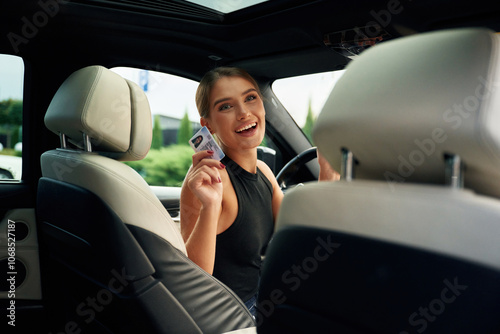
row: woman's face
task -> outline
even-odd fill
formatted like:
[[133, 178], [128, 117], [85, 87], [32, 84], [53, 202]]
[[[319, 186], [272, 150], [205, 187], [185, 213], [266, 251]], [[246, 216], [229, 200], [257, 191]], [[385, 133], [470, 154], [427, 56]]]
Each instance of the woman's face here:
[[210, 96], [210, 111], [208, 119], [202, 119], [202, 125], [206, 125], [211, 132], [216, 134], [223, 149], [227, 154], [232, 150], [250, 149], [257, 147], [262, 142], [265, 132], [265, 113], [263, 102], [254, 86], [244, 78], [233, 76], [220, 78], [213, 87]]

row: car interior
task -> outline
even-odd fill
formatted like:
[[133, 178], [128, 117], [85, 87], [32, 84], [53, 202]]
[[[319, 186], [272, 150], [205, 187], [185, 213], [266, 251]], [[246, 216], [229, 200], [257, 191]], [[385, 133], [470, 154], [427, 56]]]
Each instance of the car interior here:
[[[5, 311], [1, 324], [2, 332], [45, 333], [500, 333], [499, 180], [500, 139], [496, 125], [500, 100], [500, 2], [381, 0], [343, 2], [328, 0], [187, 1], [109, 0], [25, 0], [0, 3], [0, 279], [0, 305]], [[180, 186], [148, 184], [143, 173], [127, 163], [145, 160], [155, 136], [155, 110], [145, 85], [117, 73], [116, 68], [124, 67], [171, 75], [198, 82], [206, 72], [218, 66], [242, 67], [256, 79], [262, 91], [266, 113], [266, 145], [257, 154], [271, 167], [285, 195], [263, 263], [256, 316], [252, 316], [234, 292], [189, 260], [178, 226]], [[274, 86], [280, 80], [321, 73], [342, 73], [336, 83], [321, 82], [330, 89], [314, 123], [311, 138]], [[318, 151], [341, 176], [341, 181], [319, 182]], [[11, 77], [13, 57], [22, 68], [20, 81]], [[7, 92], [14, 86], [21, 90], [20, 103]], [[179, 121], [184, 109], [171, 111]], [[300, 93], [291, 96], [291, 106], [298, 101]], [[176, 87], [165, 85], [165, 95]]]

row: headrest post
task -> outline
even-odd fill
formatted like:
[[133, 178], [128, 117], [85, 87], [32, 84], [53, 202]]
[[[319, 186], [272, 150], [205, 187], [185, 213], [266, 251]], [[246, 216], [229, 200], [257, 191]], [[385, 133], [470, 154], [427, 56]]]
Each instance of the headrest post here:
[[349, 150], [344, 148], [340, 151], [342, 151], [342, 155], [341, 174], [341, 179], [344, 180], [348, 181], [352, 181], [353, 177], [353, 166], [354, 160], [352, 152]]
[[60, 140], [60, 144], [62, 149], [66, 149], [67, 148], [66, 135], [62, 133], [59, 133]]
[[83, 144], [85, 152], [92, 152], [92, 147], [91, 143], [90, 138], [87, 134], [83, 133]]
[[463, 188], [463, 165], [461, 159], [458, 155], [445, 155], [446, 171], [445, 169], [446, 180], [446, 184], [452, 187], [458, 189]]

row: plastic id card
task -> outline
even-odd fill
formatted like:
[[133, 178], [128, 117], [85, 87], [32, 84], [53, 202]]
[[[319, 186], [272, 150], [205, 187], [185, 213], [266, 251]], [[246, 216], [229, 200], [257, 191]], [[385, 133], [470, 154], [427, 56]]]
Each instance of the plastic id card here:
[[189, 143], [192, 148], [197, 152], [205, 150], [210, 150], [215, 153], [211, 156], [212, 159], [221, 160], [225, 155], [222, 150], [218, 145], [209, 131], [205, 125], [190, 139]]

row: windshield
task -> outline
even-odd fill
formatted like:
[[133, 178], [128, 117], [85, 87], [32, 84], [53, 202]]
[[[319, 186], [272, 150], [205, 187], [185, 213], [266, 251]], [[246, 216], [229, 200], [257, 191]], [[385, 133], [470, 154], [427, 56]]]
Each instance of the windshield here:
[[331, 91], [336, 83], [345, 71], [341, 70], [287, 78], [276, 80], [272, 86], [273, 91], [278, 98], [299, 126], [312, 142], [311, 135], [312, 128], [317, 117], [321, 111]]

